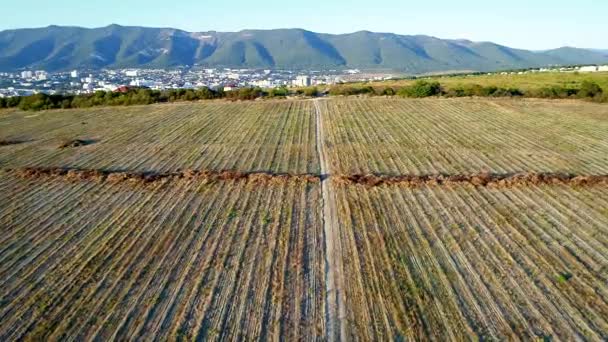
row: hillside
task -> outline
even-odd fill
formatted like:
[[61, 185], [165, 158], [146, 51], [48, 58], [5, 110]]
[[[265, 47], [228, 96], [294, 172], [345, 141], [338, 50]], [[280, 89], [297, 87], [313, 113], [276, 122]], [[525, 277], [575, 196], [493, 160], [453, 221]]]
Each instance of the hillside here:
[[271, 68], [298, 69], [338, 69], [349, 68], [398, 70], [406, 73], [415, 74], [443, 71], [468, 70], [489, 71], [493, 70], [556, 65], [598, 63], [608, 62], [608, 53], [583, 49], [565, 48], [539, 52], [511, 48], [488, 42], [473, 42], [465, 40], [446, 40], [428, 36], [411, 36], [363, 31], [343, 35], [321, 34], [299, 29], [259, 30], [247, 30], [233, 33], [213, 32], [188, 32], [171, 28], [149, 28], [112, 25], [93, 29], [52, 26], [44, 28], [7, 30], [0, 32], [0, 71], [11, 71], [27, 68], [36, 68], [54, 71], [78, 68], [160, 67], [164, 68], [198, 64], [211, 67]]

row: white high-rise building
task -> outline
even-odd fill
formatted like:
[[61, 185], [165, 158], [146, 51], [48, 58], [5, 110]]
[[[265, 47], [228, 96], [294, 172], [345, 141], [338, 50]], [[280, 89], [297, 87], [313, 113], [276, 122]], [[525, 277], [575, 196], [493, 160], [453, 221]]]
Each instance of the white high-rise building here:
[[25, 79], [29, 79], [33, 77], [33, 72], [31, 71], [25, 71], [21, 72], [21, 78]]
[[36, 71], [35, 74], [36, 79], [40, 81], [47, 80], [48, 76], [48, 74], [47, 72], [43, 70], [38, 70], [40, 71]]
[[311, 80], [310, 76], [302, 75], [298, 76], [297, 76], [295, 81], [294, 82], [294, 86], [305, 87], [311, 86]]
[[79, 76], [79, 72], [76, 70], [72, 70], [70, 74], [71, 78], [78, 78]]

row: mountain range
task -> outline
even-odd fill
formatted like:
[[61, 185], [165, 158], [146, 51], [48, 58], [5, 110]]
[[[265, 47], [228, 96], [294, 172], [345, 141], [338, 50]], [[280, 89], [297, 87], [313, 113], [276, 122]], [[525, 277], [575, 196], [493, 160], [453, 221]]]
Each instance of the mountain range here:
[[7, 30], [0, 32], [0, 71], [13, 71], [23, 69], [42, 69], [50, 71], [77, 69], [124, 68], [167, 68], [197, 65], [213, 67], [296, 69], [317, 69], [322, 70], [355, 68], [368, 70], [375, 69], [392, 70], [410, 74], [417, 74], [448, 71], [488, 71], [556, 65], [589, 64], [608, 63], [608, 51], [566, 47], [539, 52], [512, 48], [489, 42], [475, 42], [467, 40], [449, 40], [421, 35], [402, 35], [361, 31], [349, 34], [322, 34], [301, 29], [247, 30], [236, 32], [191, 32], [170, 28], [127, 27], [115, 25], [90, 29], [77, 27], [51, 26], [43, 28]]

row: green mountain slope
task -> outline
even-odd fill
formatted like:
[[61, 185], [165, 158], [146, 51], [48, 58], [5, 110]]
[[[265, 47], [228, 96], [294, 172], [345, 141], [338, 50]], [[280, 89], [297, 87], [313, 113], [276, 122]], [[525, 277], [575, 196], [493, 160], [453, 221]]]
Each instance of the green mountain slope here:
[[52, 26], [44, 28], [0, 31], [0, 71], [11, 71], [28, 68], [54, 71], [81, 68], [157, 67], [166, 68], [197, 64], [212, 67], [307, 69], [337, 69], [348, 68], [396, 70], [413, 74], [444, 71], [469, 70], [485, 71], [553, 65], [608, 63], [608, 54], [604, 52], [570, 48], [563, 48], [541, 52], [514, 49], [488, 42], [477, 43], [465, 40], [445, 40], [427, 36], [409, 36], [364, 31], [340, 35], [321, 34], [299, 29], [261, 30], [247, 30], [239, 32], [190, 32], [169, 28], [123, 27], [116, 25], [92, 29]]

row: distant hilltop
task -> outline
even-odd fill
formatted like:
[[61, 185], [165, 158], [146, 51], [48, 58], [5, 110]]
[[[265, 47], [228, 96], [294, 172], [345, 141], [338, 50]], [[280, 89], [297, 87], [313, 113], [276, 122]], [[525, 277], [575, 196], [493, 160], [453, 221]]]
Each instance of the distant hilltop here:
[[127, 68], [168, 68], [197, 65], [212, 67], [332, 70], [337, 69], [392, 70], [412, 75], [448, 71], [488, 71], [549, 66], [608, 63], [608, 51], [566, 47], [539, 52], [511, 48], [489, 42], [474, 42], [467, 40], [448, 40], [422, 35], [411, 36], [363, 31], [340, 35], [316, 33], [300, 29], [248, 30], [237, 32], [191, 32], [170, 28], [127, 27], [115, 25], [91, 29], [84, 28], [52, 26], [44, 28], [8, 30], [0, 32], [0, 71], [13, 71], [27, 69], [41, 69], [52, 71], [75, 69]]

